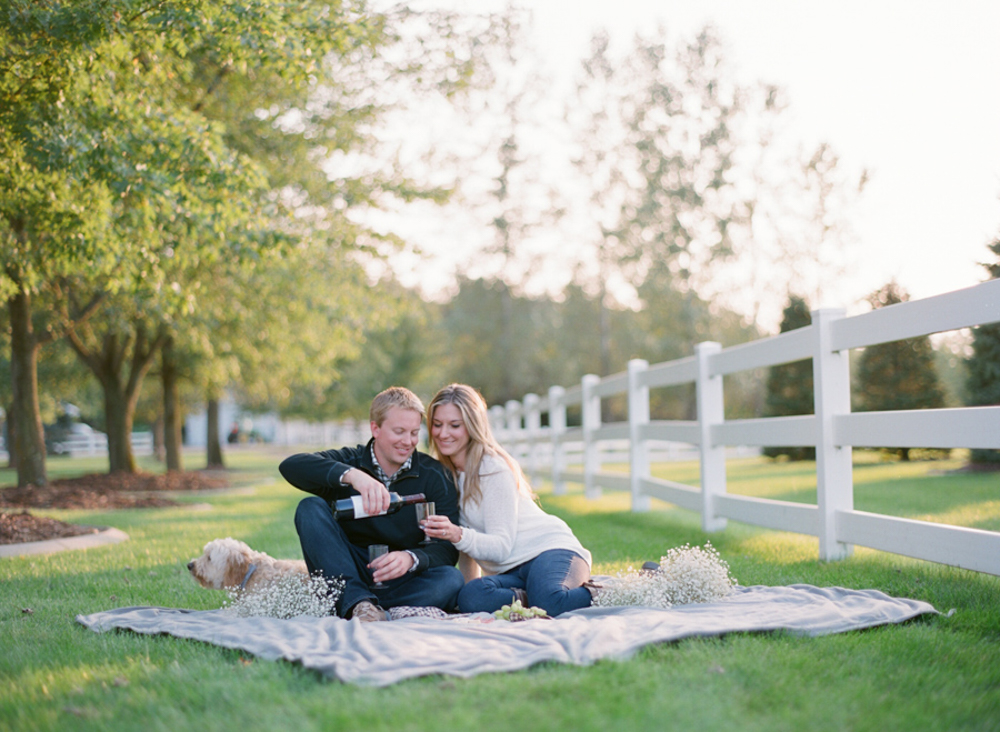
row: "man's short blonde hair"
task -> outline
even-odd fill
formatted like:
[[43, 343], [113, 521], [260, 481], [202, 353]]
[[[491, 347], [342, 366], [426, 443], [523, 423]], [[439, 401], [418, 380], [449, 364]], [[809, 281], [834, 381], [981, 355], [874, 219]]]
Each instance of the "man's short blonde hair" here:
[[423, 417], [424, 407], [420, 399], [411, 391], [403, 387], [393, 386], [379, 393], [372, 401], [370, 409], [370, 421], [380, 427], [391, 409], [395, 407], [416, 411]]

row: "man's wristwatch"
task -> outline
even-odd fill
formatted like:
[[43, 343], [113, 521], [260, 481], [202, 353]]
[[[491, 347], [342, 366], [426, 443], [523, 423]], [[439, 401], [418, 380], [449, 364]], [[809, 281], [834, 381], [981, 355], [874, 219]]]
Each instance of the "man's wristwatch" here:
[[413, 560], [413, 564], [407, 573], [415, 572], [419, 564], [419, 559], [417, 555], [413, 551], [409, 550], [403, 550], [410, 555]]

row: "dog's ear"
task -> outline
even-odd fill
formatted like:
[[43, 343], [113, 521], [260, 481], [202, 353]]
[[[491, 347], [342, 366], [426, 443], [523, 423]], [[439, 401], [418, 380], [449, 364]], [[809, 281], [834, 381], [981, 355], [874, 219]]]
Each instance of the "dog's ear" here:
[[223, 586], [227, 588], [238, 587], [240, 586], [249, 567], [249, 562], [247, 558], [241, 554], [237, 553], [230, 553], [227, 559], [226, 568], [223, 579]]

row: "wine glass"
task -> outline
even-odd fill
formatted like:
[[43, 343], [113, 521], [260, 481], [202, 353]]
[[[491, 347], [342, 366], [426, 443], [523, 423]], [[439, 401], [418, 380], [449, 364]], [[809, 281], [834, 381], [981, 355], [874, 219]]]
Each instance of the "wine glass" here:
[[[418, 524], [424, 521], [429, 516], [434, 515], [435, 511], [435, 502], [424, 502], [415, 505], [416, 513]], [[419, 543], [422, 545], [430, 544], [432, 540], [425, 532], [424, 535], [424, 539]]]
[[[369, 563], [373, 562], [375, 559], [388, 553], [388, 546], [381, 544], [374, 544], [369, 546]], [[385, 586], [381, 581], [375, 583], [371, 586], [375, 589], [380, 589]]]

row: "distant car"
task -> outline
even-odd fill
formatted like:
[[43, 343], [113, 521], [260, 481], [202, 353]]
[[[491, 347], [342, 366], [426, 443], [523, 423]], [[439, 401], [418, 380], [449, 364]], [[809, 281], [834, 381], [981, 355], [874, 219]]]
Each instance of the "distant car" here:
[[68, 424], [55, 424], [45, 428], [46, 453], [54, 455], [67, 455], [74, 450], [87, 450], [90, 446], [93, 439], [102, 433], [97, 432], [84, 422], [72, 422]]

